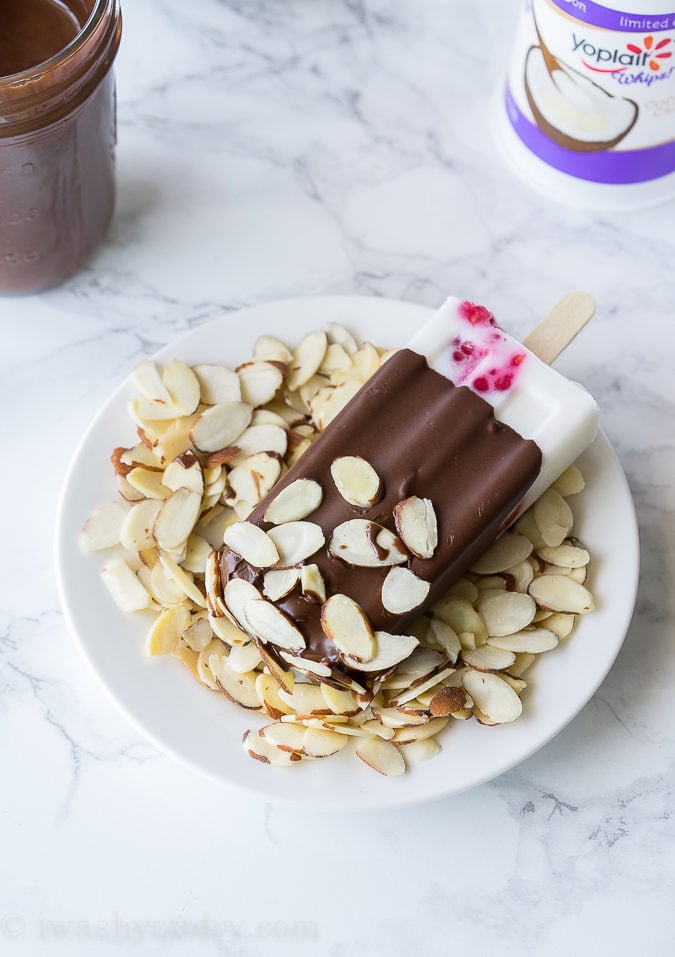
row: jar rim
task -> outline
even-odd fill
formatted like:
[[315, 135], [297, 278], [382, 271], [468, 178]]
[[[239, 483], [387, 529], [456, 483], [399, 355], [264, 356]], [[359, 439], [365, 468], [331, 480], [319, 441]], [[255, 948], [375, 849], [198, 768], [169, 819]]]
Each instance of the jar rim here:
[[75, 36], [59, 51], [47, 59], [24, 70], [10, 74], [0, 75], [0, 87], [19, 85], [26, 83], [68, 59], [88, 42], [90, 38], [96, 31], [102, 19], [108, 11], [110, 5], [119, 12], [119, 0], [95, 0], [94, 6], [88, 18]]

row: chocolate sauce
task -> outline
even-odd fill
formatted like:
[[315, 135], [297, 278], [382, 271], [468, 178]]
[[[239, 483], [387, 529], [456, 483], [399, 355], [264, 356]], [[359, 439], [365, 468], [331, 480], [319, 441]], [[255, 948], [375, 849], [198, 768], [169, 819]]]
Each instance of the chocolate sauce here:
[[[405, 349], [395, 354], [366, 384], [248, 518], [267, 530], [263, 515], [268, 504], [287, 484], [302, 476], [316, 480], [323, 488], [323, 501], [307, 519], [322, 526], [327, 544], [336, 525], [353, 518], [370, 519], [396, 532], [393, 516], [394, 505], [412, 494], [432, 500], [438, 521], [439, 544], [433, 557], [427, 560], [411, 556], [407, 564], [416, 575], [432, 583], [426, 604], [406, 615], [396, 616], [383, 609], [380, 589], [389, 569], [350, 566], [323, 549], [307, 560], [320, 566], [328, 594], [342, 592], [361, 604], [374, 630], [400, 632], [443, 595], [498, 536], [502, 524], [540, 473], [541, 452], [537, 445], [496, 420], [491, 405], [465, 387], [456, 388], [444, 377], [429, 368], [424, 357]], [[342, 455], [360, 455], [371, 463], [383, 481], [384, 493], [376, 505], [366, 510], [350, 506], [338, 493], [330, 473], [331, 461]], [[306, 656], [338, 663], [337, 650], [320, 625], [320, 604], [304, 599], [297, 589], [276, 604], [296, 621], [307, 642]], [[225, 547], [221, 557], [221, 578], [244, 577], [262, 589], [262, 575]]]
[[27, 70], [44, 62], [65, 48], [75, 37], [83, 25], [73, 9], [59, 0], [0, 0], [0, 76], [6, 76]]

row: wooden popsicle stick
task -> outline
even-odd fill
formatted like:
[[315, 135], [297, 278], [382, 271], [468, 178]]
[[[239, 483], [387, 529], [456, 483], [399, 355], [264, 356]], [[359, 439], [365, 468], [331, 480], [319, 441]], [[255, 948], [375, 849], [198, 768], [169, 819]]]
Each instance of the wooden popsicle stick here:
[[523, 345], [536, 355], [544, 362], [550, 365], [570, 343], [593, 316], [596, 306], [594, 298], [585, 292], [575, 291], [565, 294], [523, 341]]

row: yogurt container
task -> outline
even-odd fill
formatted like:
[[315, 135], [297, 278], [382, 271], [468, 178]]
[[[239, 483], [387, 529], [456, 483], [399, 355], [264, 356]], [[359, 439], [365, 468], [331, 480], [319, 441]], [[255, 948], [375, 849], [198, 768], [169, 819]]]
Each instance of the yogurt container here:
[[675, 13], [673, 0], [612, 0], [608, 3], [585, 0], [527, 0], [516, 34], [509, 70], [494, 111], [497, 140], [512, 167], [534, 187], [560, 201], [606, 210], [638, 208], [675, 198]]

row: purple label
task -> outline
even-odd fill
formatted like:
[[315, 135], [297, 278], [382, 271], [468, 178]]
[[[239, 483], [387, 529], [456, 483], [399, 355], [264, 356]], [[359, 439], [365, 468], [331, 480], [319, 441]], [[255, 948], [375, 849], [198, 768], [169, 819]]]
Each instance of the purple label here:
[[523, 143], [550, 166], [580, 179], [601, 183], [614, 184], [638, 183], [655, 179], [675, 171], [675, 141], [637, 150], [602, 150], [594, 152], [582, 152], [569, 149], [553, 141], [521, 111], [508, 88], [505, 93], [506, 108], [513, 128]]
[[634, 32], [650, 32], [675, 29], [675, 13], [653, 15], [628, 13], [608, 9], [590, 0], [549, 0], [552, 4], [575, 19], [594, 26], [617, 31]]

